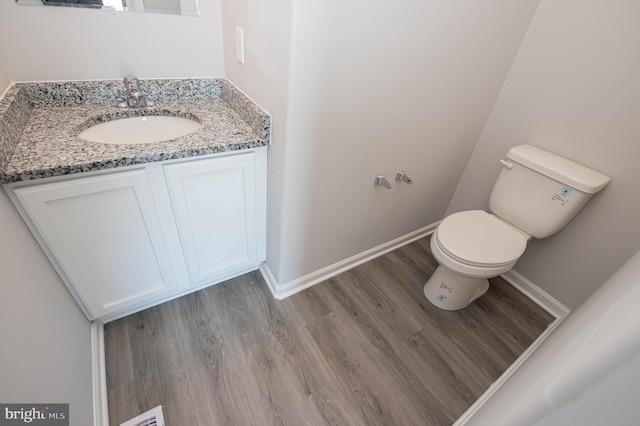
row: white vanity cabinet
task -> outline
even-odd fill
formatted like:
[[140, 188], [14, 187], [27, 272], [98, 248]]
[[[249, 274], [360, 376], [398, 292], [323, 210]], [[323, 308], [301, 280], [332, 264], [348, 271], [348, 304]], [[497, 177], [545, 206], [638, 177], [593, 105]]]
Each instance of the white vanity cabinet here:
[[265, 256], [266, 147], [252, 150], [143, 165], [94, 174], [69, 175], [64, 177], [5, 185], [6, 190], [50, 260], [89, 319], [112, 320], [171, 299], [256, 268]]
[[32, 223], [41, 244], [58, 265], [54, 264], [83, 304], [91, 319], [100, 317], [177, 289], [177, 282], [154, 202], [145, 170], [140, 169], [96, 176], [79, 178], [18, 188], [13, 191]]
[[198, 284], [247, 266], [255, 265], [259, 260], [258, 227], [258, 198], [257, 198], [255, 157], [252, 153], [196, 161], [168, 164], [163, 167], [186, 265], [190, 284]]

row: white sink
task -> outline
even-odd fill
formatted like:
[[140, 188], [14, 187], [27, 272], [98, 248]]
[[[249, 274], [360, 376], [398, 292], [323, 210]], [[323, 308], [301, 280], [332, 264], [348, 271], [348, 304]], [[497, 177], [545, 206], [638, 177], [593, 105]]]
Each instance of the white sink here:
[[110, 144], [139, 144], [164, 141], [172, 139], [189, 134], [201, 128], [202, 124], [186, 118], [171, 116], [145, 116], [141, 117], [135, 117], [112, 120], [91, 127], [81, 132], [78, 136], [87, 141]]

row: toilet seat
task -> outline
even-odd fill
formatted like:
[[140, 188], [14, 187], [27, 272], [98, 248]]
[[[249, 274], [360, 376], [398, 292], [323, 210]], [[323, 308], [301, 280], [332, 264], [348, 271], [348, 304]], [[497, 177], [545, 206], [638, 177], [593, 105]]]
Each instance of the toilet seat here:
[[443, 252], [454, 260], [465, 265], [484, 268], [495, 268], [514, 264], [525, 251], [529, 236], [502, 221], [495, 216], [480, 210], [458, 212], [445, 218], [440, 224], [434, 236], [436, 244]]

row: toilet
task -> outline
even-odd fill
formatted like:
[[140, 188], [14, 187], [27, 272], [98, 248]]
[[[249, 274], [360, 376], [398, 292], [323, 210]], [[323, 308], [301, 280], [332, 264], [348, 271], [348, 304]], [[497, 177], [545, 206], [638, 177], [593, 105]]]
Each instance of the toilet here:
[[545, 238], [559, 231], [579, 212], [592, 195], [605, 188], [610, 181], [609, 177], [565, 158], [530, 145], [520, 145], [510, 149], [501, 161], [502, 168], [492, 190], [489, 201], [490, 213], [482, 210], [463, 211], [449, 215], [440, 223], [431, 238], [431, 251], [439, 266], [424, 286], [424, 294], [431, 303], [444, 310], [458, 310], [464, 308], [484, 294], [489, 288], [488, 279], [509, 271], [525, 251], [528, 241], [533, 238]]

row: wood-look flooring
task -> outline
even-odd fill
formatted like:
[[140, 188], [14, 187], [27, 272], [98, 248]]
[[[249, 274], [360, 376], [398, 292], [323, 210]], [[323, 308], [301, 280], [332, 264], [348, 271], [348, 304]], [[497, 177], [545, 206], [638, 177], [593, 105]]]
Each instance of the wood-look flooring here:
[[447, 312], [430, 305], [422, 293], [423, 285], [437, 265], [429, 252], [429, 241], [426, 237], [281, 301], [274, 299], [257, 271], [105, 325], [106, 367], [110, 424], [116, 425], [158, 405], [162, 405], [167, 426], [252, 425], [451, 425], [490, 386], [554, 319], [500, 278], [492, 280], [489, 292], [463, 311]]

